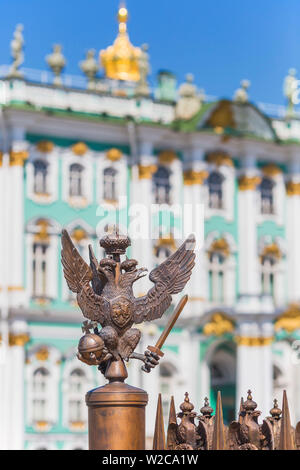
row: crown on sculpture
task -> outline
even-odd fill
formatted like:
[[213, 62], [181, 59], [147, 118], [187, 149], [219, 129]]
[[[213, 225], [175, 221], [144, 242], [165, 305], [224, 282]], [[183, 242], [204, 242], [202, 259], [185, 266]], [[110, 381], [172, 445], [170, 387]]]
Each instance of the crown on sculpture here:
[[107, 77], [112, 79], [134, 81], [139, 81], [140, 77], [139, 65], [139, 61], [141, 54], [141, 49], [132, 45], [129, 39], [127, 31], [128, 12], [125, 6], [121, 6], [118, 11], [119, 33], [113, 44], [106, 49], [100, 52], [100, 60]]
[[120, 234], [118, 228], [114, 226], [114, 231], [112, 232], [100, 239], [100, 246], [104, 249], [106, 253], [111, 255], [115, 254], [120, 255], [125, 254], [126, 250], [131, 244], [131, 242], [128, 236]]

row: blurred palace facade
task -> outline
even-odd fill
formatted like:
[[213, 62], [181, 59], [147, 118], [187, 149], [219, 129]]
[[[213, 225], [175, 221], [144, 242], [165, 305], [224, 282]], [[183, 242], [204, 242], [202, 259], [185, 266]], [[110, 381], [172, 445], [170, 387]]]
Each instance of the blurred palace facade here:
[[[127, 31], [127, 11], [123, 6], [118, 13], [119, 31], [114, 44], [99, 54], [105, 76], [98, 77], [98, 64], [92, 49], [80, 66], [86, 78], [61, 75], [66, 61], [58, 44], [46, 59], [53, 73], [23, 69], [23, 26], [18, 25], [11, 45], [13, 66], [0, 68], [0, 221], [0, 298], [2, 343], [0, 361], [0, 444], [3, 449], [76, 449], [87, 447], [87, 416], [84, 396], [86, 391], [103, 382], [100, 372], [77, 361], [76, 351], [81, 332], [82, 315], [63, 278], [60, 262], [60, 237], [63, 226], [68, 230], [82, 255], [87, 258], [88, 243], [92, 244], [98, 256], [102, 255], [97, 240], [96, 228], [105, 216], [108, 225], [114, 221], [109, 209], [117, 207], [121, 223], [128, 224], [130, 204], [162, 204], [162, 209], [151, 215], [151, 223], [158, 229], [159, 237], [133, 242], [130, 253], [143, 267], [152, 268], [178, 247], [182, 216], [160, 217], [171, 205], [204, 204], [204, 246], [197, 254], [196, 265], [186, 291], [191, 299], [164, 348], [166, 353], [159, 366], [149, 374], [144, 374], [136, 362], [129, 365], [129, 383], [148, 390], [147, 431], [149, 435], [154, 426], [157, 391], [162, 393], [165, 413], [168, 405], [163, 399], [173, 393], [178, 406], [186, 389], [198, 411], [206, 395], [214, 406], [217, 390], [221, 390], [226, 422], [235, 417], [240, 398], [250, 387], [265, 416], [272, 405], [272, 398], [280, 398], [283, 387], [287, 389], [292, 416], [299, 420], [300, 367], [297, 353], [300, 337], [300, 121], [293, 104], [297, 103], [298, 85], [293, 69], [284, 82], [288, 108], [251, 104], [248, 97], [248, 82], [243, 81], [232, 99], [205, 97], [192, 82], [191, 76], [177, 89], [175, 75], [166, 71], [159, 72], [156, 87], [149, 89], [149, 58], [146, 45], [138, 48], [131, 45]], [[162, 322], [155, 327], [143, 326], [142, 352], [148, 344], [155, 344]], [[136, 295], [144, 294], [150, 281], [142, 279]], [[120, 201], [125, 195], [129, 203]]]

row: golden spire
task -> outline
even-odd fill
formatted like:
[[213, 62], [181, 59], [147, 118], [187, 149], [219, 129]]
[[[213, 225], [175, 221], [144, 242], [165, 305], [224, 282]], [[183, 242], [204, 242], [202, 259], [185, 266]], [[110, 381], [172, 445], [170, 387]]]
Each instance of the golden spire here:
[[140, 77], [139, 65], [139, 61], [141, 54], [141, 49], [132, 45], [129, 38], [127, 31], [128, 12], [124, 4], [120, 6], [118, 13], [119, 31], [118, 35], [113, 44], [105, 50], [100, 51], [100, 56], [101, 64], [105, 71], [106, 77], [119, 80], [139, 81]]

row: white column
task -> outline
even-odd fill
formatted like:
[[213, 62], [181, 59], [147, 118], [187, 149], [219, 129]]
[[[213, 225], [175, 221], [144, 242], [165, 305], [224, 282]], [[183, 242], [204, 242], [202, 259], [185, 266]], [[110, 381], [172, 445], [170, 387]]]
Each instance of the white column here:
[[24, 268], [23, 264], [24, 260], [23, 238], [24, 224], [24, 187], [23, 183], [24, 163], [28, 156], [27, 147], [24, 136], [24, 129], [14, 129], [12, 135], [12, 146], [10, 154], [10, 196], [11, 202], [10, 225], [10, 237], [11, 247], [10, 251], [11, 261], [10, 281], [9, 285], [10, 297], [10, 303], [12, 307], [17, 307], [23, 304], [24, 296]]
[[272, 343], [273, 327], [271, 322], [267, 321], [262, 324], [259, 324], [251, 319], [241, 322], [238, 327], [237, 350], [237, 386], [236, 407], [237, 413], [239, 409], [241, 396], [246, 398], [248, 388], [252, 391], [253, 398], [258, 405], [258, 409], [261, 411], [263, 416], [268, 415], [271, 403], [272, 393], [272, 369], [272, 354], [271, 347]]
[[198, 227], [192, 222], [190, 231], [196, 232], [196, 256], [195, 265], [193, 269], [191, 278], [187, 286], [187, 292], [189, 296], [189, 303], [183, 314], [184, 317], [198, 315], [203, 313], [205, 304], [207, 300], [206, 295], [207, 290], [206, 255], [203, 244], [204, 232], [204, 205], [203, 184], [208, 174], [202, 162], [194, 162], [192, 166], [188, 165], [184, 172], [183, 203], [183, 210], [193, 221], [198, 220]]
[[[139, 165], [132, 170], [132, 179], [133, 177], [129, 211], [130, 223], [131, 228], [137, 227], [138, 232], [143, 236], [135, 239], [133, 233], [129, 233], [132, 243], [132, 257], [138, 260], [140, 266], [145, 267], [150, 271], [153, 266], [153, 247], [151, 235], [151, 205], [153, 201], [152, 179], [152, 175], [155, 170], [155, 158], [153, 154], [153, 148], [151, 143], [145, 142], [140, 145], [140, 152]], [[144, 295], [153, 284], [145, 276], [134, 285], [135, 295]], [[138, 223], [134, 221], [139, 221]]]
[[15, 321], [12, 326], [10, 342], [11, 342], [10, 352], [11, 366], [13, 373], [11, 373], [11, 393], [9, 401], [11, 403], [10, 420], [10, 428], [9, 432], [10, 436], [10, 449], [15, 450], [20, 450], [24, 449], [24, 415], [25, 411], [24, 394], [24, 373], [25, 355], [24, 346], [29, 339], [27, 332], [27, 324], [23, 321]]
[[259, 269], [257, 247], [257, 226], [256, 222], [257, 208], [257, 198], [256, 187], [259, 182], [259, 180], [253, 171], [247, 170], [241, 177], [239, 182], [238, 205], [238, 228], [239, 250], [239, 290], [242, 295], [251, 295], [249, 296], [259, 295], [260, 291], [259, 273]]
[[287, 186], [287, 191], [286, 208], [287, 212], [286, 221], [286, 233], [288, 250], [287, 253], [287, 270], [288, 302], [300, 302], [300, 265], [299, 261], [300, 257], [300, 220], [299, 216], [300, 212], [300, 163], [294, 162], [290, 164], [290, 177]]

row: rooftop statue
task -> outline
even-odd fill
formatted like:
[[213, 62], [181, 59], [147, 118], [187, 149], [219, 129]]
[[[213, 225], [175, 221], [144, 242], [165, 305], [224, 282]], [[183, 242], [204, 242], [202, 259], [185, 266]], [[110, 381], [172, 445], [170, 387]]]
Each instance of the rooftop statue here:
[[[68, 233], [64, 230], [62, 234], [62, 261], [65, 278], [70, 289], [77, 294], [77, 300], [84, 316], [94, 323], [84, 323], [84, 330], [86, 334], [80, 340], [78, 350], [78, 359], [90, 365], [97, 365], [106, 378], [110, 378], [112, 369], [118, 370], [117, 374], [128, 376], [123, 361], [127, 361], [131, 358], [139, 359], [144, 362], [143, 370], [148, 372], [158, 363], [160, 356], [160, 348], [167, 335], [163, 334], [156, 348], [150, 346], [144, 354], [138, 354], [134, 352], [140, 340], [141, 334], [140, 330], [131, 326], [147, 321], [151, 321], [160, 318], [171, 304], [173, 294], [181, 292], [191, 275], [195, 257], [194, 251], [195, 241], [193, 236], [189, 237], [178, 250], [157, 267], [151, 271], [149, 278], [155, 284], [146, 295], [136, 298], [133, 293], [133, 285], [136, 281], [145, 276], [146, 268], [137, 268], [138, 262], [132, 259], [121, 260], [131, 242], [127, 236], [120, 234], [116, 228], [113, 233], [105, 236], [100, 240], [100, 246], [104, 248], [106, 255], [99, 263], [89, 246], [90, 266], [84, 261], [75, 247]], [[100, 332], [97, 327], [98, 322], [102, 327]]]
[[85, 60], [80, 62], [80, 67], [83, 72], [86, 76], [88, 81], [87, 88], [89, 90], [95, 90], [96, 88], [96, 75], [99, 69], [99, 67], [95, 58], [95, 49], [91, 49], [87, 51], [86, 58]]
[[250, 81], [245, 79], [240, 82], [241, 87], [237, 89], [234, 95], [234, 100], [235, 102], [243, 104], [248, 102], [249, 100], [248, 90], [250, 86]]
[[11, 53], [13, 60], [9, 73], [9, 77], [22, 78], [23, 76], [19, 69], [22, 64], [23, 64], [24, 60], [24, 54], [23, 50], [24, 46], [23, 29], [23, 25], [18, 23], [15, 30], [13, 39], [10, 44], [11, 48]]
[[151, 93], [150, 92], [149, 86], [147, 82], [147, 77], [150, 72], [149, 57], [148, 51], [149, 47], [147, 44], [143, 44], [141, 48], [141, 50], [139, 60], [139, 66], [140, 78], [136, 88], [136, 94], [139, 95], [143, 96], [147, 96]]
[[285, 77], [283, 89], [284, 95], [287, 99], [287, 116], [290, 117], [294, 115], [294, 106], [300, 103], [299, 96], [300, 89], [299, 86], [299, 81], [296, 77], [296, 71], [293, 67], [289, 71], [287, 76]]
[[50, 54], [46, 56], [46, 60], [54, 75], [54, 77], [53, 84], [57, 86], [62, 86], [62, 81], [61, 74], [66, 64], [66, 62], [65, 58], [62, 53], [62, 46], [59, 44], [54, 44], [53, 47], [53, 52]]
[[181, 85], [179, 89], [179, 98], [175, 110], [175, 114], [177, 119], [187, 120], [191, 118], [200, 110], [204, 97], [203, 90], [200, 95], [197, 93], [197, 89], [193, 82], [194, 78], [192, 74], [187, 74], [186, 78], [186, 82]]

